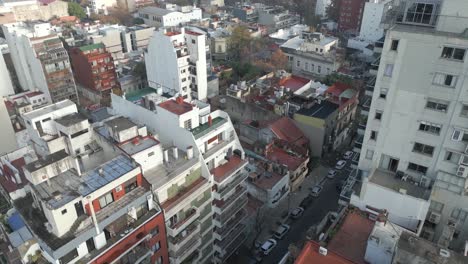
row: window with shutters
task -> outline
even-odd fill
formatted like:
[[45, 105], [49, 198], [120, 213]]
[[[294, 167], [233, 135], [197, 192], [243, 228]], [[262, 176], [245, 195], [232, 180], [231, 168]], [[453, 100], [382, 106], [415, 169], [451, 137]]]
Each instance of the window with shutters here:
[[449, 87], [455, 87], [457, 80], [457, 76], [456, 76], [449, 74], [441, 73], [437, 73], [434, 75], [433, 84]]

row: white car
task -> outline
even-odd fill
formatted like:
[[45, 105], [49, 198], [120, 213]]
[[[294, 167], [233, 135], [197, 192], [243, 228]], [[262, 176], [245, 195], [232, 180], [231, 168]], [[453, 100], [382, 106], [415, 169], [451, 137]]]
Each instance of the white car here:
[[262, 251], [264, 255], [268, 255], [277, 244], [277, 241], [273, 239], [268, 239], [268, 240], [264, 242], [264, 243], [261, 247], [261, 251]]
[[285, 224], [281, 224], [276, 230], [274, 234], [274, 237], [279, 240], [283, 238], [289, 230], [290, 228], [290, 226]]
[[304, 208], [300, 207], [298, 207], [296, 208], [292, 211], [290, 215], [292, 219], [297, 219], [301, 217], [304, 211]]
[[336, 176], [337, 172], [338, 171], [331, 169], [333, 170], [329, 170], [327, 176], [327, 178], [332, 179]]
[[318, 197], [319, 196], [321, 191], [322, 191], [322, 186], [318, 185], [316, 186], [314, 186], [311, 191], [311, 196], [316, 197]]
[[347, 151], [343, 154], [343, 158], [346, 160], [347, 160], [351, 159], [354, 153], [353, 151]]
[[346, 164], [346, 160], [341, 160], [337, 162], [335, 166], [335, 169], [340, 170], [344, 168]]

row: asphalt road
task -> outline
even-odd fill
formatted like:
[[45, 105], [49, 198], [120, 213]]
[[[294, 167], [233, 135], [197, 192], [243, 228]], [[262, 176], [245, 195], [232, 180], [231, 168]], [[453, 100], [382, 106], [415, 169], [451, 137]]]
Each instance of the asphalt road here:
[[329, 211], [337, 211], [338, 207], [339, 192], [336, 189], [336, 184], [343, 180], [348, 176], [349, 172], [350, 160], [344, 169], [340, 171], [334, 179], [325, 178], [326, 180], [322, 183], [323, 187], [319, 197], [314, 199], [305, 210], [301, 218], [290, 222], [291, 229], [282, 240], [279, 240], [277, 245], [268, 256], [263, 258], [262, 263], [278, 263], [284, 255], [288, 252], [288, 248], [291, 243], [295, 243], [301, 240], [305, 239], [305, 235], [309, 227], [320, 222]]

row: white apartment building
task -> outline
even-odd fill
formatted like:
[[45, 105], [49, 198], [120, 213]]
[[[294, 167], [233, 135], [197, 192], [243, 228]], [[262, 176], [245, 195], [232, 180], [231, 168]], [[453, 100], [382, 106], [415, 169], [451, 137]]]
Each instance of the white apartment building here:
[[289, 13], [289, 11], [280, 6], [261, 6], [261, 8], [258, 8], [258, 23], [265, 26], [269, 27], [269, 34], [279, 29], [286, 28], [299, 24], [300, 20], [298, 16]]
[[[0, 18], [0, 22], [4, 23], [8, 23], [24, 21], [29, 21], [42, 20], [47, 21], [55, 17], [59, 17], [68, 16], [68, 6], [67, 2], [63, 1], [56, 0], [52, 1], [28, 0], [20, 0], [16, 1], [4, 1], [0, 2], [0, 13], [4, 18]], [[7, 17], [11, 14], [11, 18]]]
[[149, 43], [148, 50], [145, 56], [147, 75], [149, 86], [156, 89], [160, 89], [171, 96], [180, 95], [187, 99], [196, 98], [204, 101], [207, 97], [207, 51], [209, 51], [206, 41], [206, 35], [183, 28], [181, 28], [176, 31], [170, 31], [163, 29], [155, 31]]
[[[385, 20], [389, 28], [386, 35], [369, 112], [357, 174], [363, 178], [362, 186], [355, 188], [350, 202], [362, 208], [369, 206], [389, 211], [389, 220], [445, 247], [461, 250], [468, 239], [468, 223], [466, 219], [468, 214], [467, 183], [468, 109], [467, 83], [465, 74], [468, 64], [466, 53], [468, 42], [464, 36], [468, 23], [468, 2], [462, 0], [442, 1], [412, 1], [408, 0], [394, 7], [393, 21]], [[424, 15], [415, 14], [414, 10], [422, 11]]]
[[4, 97], [5, 96], [14, 94], [14, 90], [10, 75], [10, 74], [5, 63], [4, 57], [2, 52], [2, 54], [0, 54], [0, 78], [2, 81], [0, 84], [0, 97]]
[[176, 27], [191, 21], [198, 21], [202, 19], [202, 11], [199, 7], [185, 6], [180, 7], [175, 5], [169, 5], [167, 9], [151, 6], [142, 8], [138, 10], [138, 16], [143, 19], [146, 25], [157, 27]]
[[[189, 259], [196, 263], [223, 263], [242, 243], [246, 237], [244, 220], [246, 216], [245, 206], [247, 202], [246, 189], [243, 183], [247, 177], [244, 168], [247, 164], [244, 153], [229, 117], [225, 112], [219, 110], [211, 111], [210, 105], [199, 101], [188, 102], [181, 97], [166, 98], [155, 92], [140, 98], [134, 96], [122, 97], [112, 94], [112, 104], [114, 112], [127, 116], [139, 124], [145, 124], [153, 135], [157, 135], [159, 141], [172, 147], [163, 151], [164, 166], [173, 167], [166, 175], [156, 168], [145, 171], [144, 176], [152, 185], [155, 193], [164, 210], [168, 228], [170, 258], [176, 263]], [[190, 241], [183, 245], [179, 245], [179, 240]], [[189, 232], [182, 231], [190, 226]], [[191, 238], [184, 239], [187, 235]], [[201, 196], [205, 198], [195, 198]]]
[[92, 13], [99, 14], [107, 14], [109, 9], [109, 8], [116, 7], [117, 5], [117, 0], [92, 0], [88, 3], [90, 3], [90, 10]]
[[373, 49], [368, 47], [384, 36], [384, 28], [381, 24], [382, 19], [386, 14], [387, 10], [392, 6], [394, 0], [371, 0], [365, 3], [361, 25], [359, 36], [349, 39], [347, 46], [350, 48], [361, 50], [365, 55], [369, 56], [373, 54]]
[[337, 71], [341, 64], [341, 56], [337, 53], [338, 43], [338, 39], [333, 37], [329, 37], [317, 32], [307, 32], [303, 31], [300, 36], [297, 36], [288, 40], [279, 47], [287, 54], [289, 64], [291, 65], [293, 74], [308, 77], [322, 77]]
[[33, 23], [20, 22], [7, 24], [2, 26], [10, 51], [12, 61], [18, 77], [19, 83], [23, 90], [40, 91], [46, 95], [50, 102], [56, 102], [67, 99], [77, 102], [78, 98], [75, 84], [71, 68], [68, 54], [59, 38], [58, 28], [52, 27], [50, 23], [31, 22]]
[[326, 11], [327, 7], [331, 4], [331, 0], [317, 0], [316, 2], [315, 11], [315, 15], [323, 17], [327, 16], [326, 15]]

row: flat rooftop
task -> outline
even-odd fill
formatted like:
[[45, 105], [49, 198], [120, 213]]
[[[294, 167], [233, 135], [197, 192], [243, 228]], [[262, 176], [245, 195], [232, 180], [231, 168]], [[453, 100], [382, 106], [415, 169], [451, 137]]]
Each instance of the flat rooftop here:
[[159, 141], [152, 137], [153, 136], [149, 136], [143, 137], [139, 136], [129, 141], [119, 144], [119, 147], [125, 152], [130, 155], [133, 155], [151, 147], [155, 146], [159, 144]]
[[80, 113], [73, 113], [54, 120], [55, 121], [63, 126], [68, 127], [69, 127], [76, 124], [81, 122], [87, 120], [87, 117]]
[[25, 119], [30, 119], [30, 120], [44, 115], [52, 112], [61, 110], [61, 109], [75, 104], [71, 101], [67, 99], [68, 100], [61, 101], [54, 104], [48, 105], [44, 107], [32, 111], [24, 114]]
[[121, 131], [137, 126], [137, 125], [127, 118], [123, 117], [118, 117], [116, 118], [115, 118], [105, 122], [106, 126], [107, 125], [116, 131]]
[[301, 251], [299, 255], [296, 259], [294, 263], [297, 264], [309, 264], [313, 263], [322, 264], [355, 264], [355, 263], [334, 252], [332, 250], [328, 250], [327, 255], [323, 255], [319, 253], [320, 246], [318, 242], [312, 241], [307, 241]]
[[300, 157], [293, 154], [289, 153], [282, 149], [278, 147], [274, 146], [272, 146], [270, 151], [267, 152], [266, 157], [267, 158], [272, 161], [279, 163], [288, 167], [288, 169], [294, 171], [302, 164], [308, 159], [306, 158]]
[[33, 187], [36, 191], [36, 194], [38, 198], [46, 202], [51, 208], [59, 208], [78, 197], [84, 197], [124, 175], [138, 167], [134, 162], [124, 155], [122, 154], [90, 171], [80, 176], [73, 170], [69, 170], [54, 177], [49, 179], [49, 184], [47, 181]]
[[43, 168], [58, 161], [62, 160], [68, 157], [69, 156], [66, 152], [65, 150], [61, 150], [47, 156], [43, 159], [39, 159], [30, 163], [26, 164], [25, 167], [29, 172], [33, 172]]
[[247, 163], [247, 161], [246, 160], [242, 160], [239, 156], [235, 155], [233, 155], [229, 160], [229, 161], [211, 170], [211, 172], [214, 176], [214, 180], [219, 183], [221, 183], [225, 178], [231, 174], [236, 170], [241, 168], [241, 167]]
[[181, 115], [191, 111], [194, 107], [192, 105], [186, 102], [180, 97], [179, 96], [176, 100], [172, 99], [161, 103], [158, 106], [164, 109], [177, 115]]
[[407, 181], [404, 181], [397, 177], [396, 174], [378, 169], [377, 168], [369, 179], [369, 182], [394, 190], [396, 192], [400, 192], [401, 188], [402, 189], [406, 190], [406, 194], [420, 199], [428, 200], [431, 194], [431, 190], [411, 183]]
[[309, 108], [302, 108], [298, 111], [295, 113], [302, 115], [313, 117], [321, 119], [325, 119], [330, 115], [339, 109], [339, 105], [328, 101], [322, 101], [320, 104], [316, 103]]
[[401, 235], [398, 241], [396, 253], [393, 260], [397, 263], [414, 263], [413, 261], [417, 256], [419, 260], [425, 263], [442, 264], [460, 264], [467, 263], [467, 257], [464, 256], [453, 251], [447, 250], [449, 256], [447, 257], [441, 256], [440, 252], [442, 248], [431, 242], [416, 236], [415, 236], [408, 232], [404, 231]]

